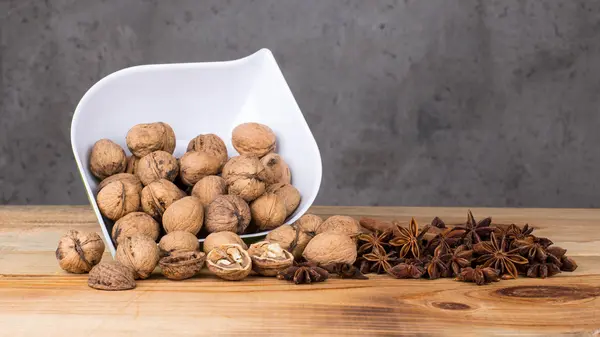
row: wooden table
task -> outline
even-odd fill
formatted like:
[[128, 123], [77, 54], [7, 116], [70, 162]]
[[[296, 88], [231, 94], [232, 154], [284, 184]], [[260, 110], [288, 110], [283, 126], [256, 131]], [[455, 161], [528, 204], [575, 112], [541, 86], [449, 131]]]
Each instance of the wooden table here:
[[[241, 282], [224, 282], [208, 274], [180, 282], [164, 280], [160, 275], [138, 282], [136, 290], [121, 292], [103, 292], [88, 288], [86, 275], [71, 275], [60, 270], [53, 254], [59, 237], [69, 229], [101, 232], [90, 207], [59, 207], [0, 207], [0, 336], [92, 336], [259, 335], [359, 335], [488, 336], [492, 335], [561, 336], [600, 336], [600, 210], [551, 209], [472, 209], [476, 217], [493, 216], [495, 223], [533, 224], [537, 235], [549, 237], [559, 246], [568, 249], [568, 255], [576, 259], [579, 267], [574, 273], [563, 273], [545, 280], [524, 278], [482, 286], [450, 280], [397, 280], [383, 275], [371, 276], [369, 280], [342, 280], [332, 278], [326, 282], [305, 286], [298, 286], [272, 278], [251, 277]], [[466, 208], [315, 207], [310, 211], [323, 216], [340, 214], [406, 221], [413, 215], [419, 222], [428, 222], [436, 215], [449, 222], [465, 221]]]

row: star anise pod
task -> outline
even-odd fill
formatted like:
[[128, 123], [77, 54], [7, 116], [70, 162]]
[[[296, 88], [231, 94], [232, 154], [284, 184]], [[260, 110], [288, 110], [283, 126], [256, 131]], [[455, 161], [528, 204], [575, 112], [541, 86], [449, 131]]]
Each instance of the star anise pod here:
[[488, 217], [478, 222], [474, 218], [472, 213], [469, 209], [468, 213], [467, 222], [464, 228], [465, 231], [463, 235], [464, 244], [469, 248], [471, 248], [475, 244], [483, 241], [487, 241], [491, 235], [495, 228], [490, 227], [492, 219]]
[[471, 264], [473, 251], [468, 249], [465, 245], [460, 245], [453, 250], [449, 257], [447, 275], [447, 277], [457, 276], [463, 268], [469, 267]]
[[499, 244], [496, 239], [495, 235], [491, 235], [491, 241], [481, 242], [474, 245], [473, 248], [474, 252], [482, 255], [476, 259], [475, 263], [483, 263], [483, 267], [492, 267], [497, 270], [499, 270], [500, 275], [505, 275], [504, 278], [517, 278], [518, 274], [518, 271], [515, 264], [524, 264], [529, 263], [527, 259], [517, 254], [519, 249], [508, 250], [508, 246], [506, 236], [503, 236]]
[[399, 253], [400, 257], [405, 257], [411, 251], [412, 256], [418, 258], [421, 256], [422, 247], [422, 243], [423, 237], [430, 227], [429, 225], [424, 226], [424, 227], [419, 233], [418, 225], [414, 218], [412, 218], [409, 225], [408, 229], [403, 227], [396, 223], [397, 229], [397, 233], [395, 233], [395, 237], [389, 242], [392, 246], [400, 247], [400, 251]]
[[332, 274], [336, 274], [338, 277], [346, 279], [368, 279], [368, 277], [364, 275], [357, 267], [351, 264], [343, 263], [335, 263], [329, 265], [321, 266], [325, 269]]
[[355, 261], [354, 266], [357, 267], [361, 274], [366, 274], [370, 273], [371, 263], [362, 257], [360, 257]]
[[500, 280], [499, 275], [499, 271], [493, 268], [485, 267], [479, 265], [474, 268], [468, 267], [463, 269], [457, 277], [457, 280], [462, 281], [469, 282], [473, 282], [480, 285], [488, 284], [492, 282], [497, 282]]
[[425, 273], [425, 269], [422, 265], [406, 263], [401, 263], [390, 269], [391, 270], [387, 273], [394, 277], [400, 279], [412, 278], [415, 279], [421, 278]]
[[324, 269], [320, 267], [313, 263], [306, 262], [304, 263], [300, 263], [289, 267], [285, 270], [278, 273], [277, 278], [281, 280], [285, 280], [294, 282], [296, 284], [309, 284], [315, 282], [320, 282], [324, 281], [329, 277], [329, 273]]
[[527, 277], [536, 278], [544, 278], [553, 276], [561, 272], [560, 267], [554, 263], [540, 262], [534, 261], [534, 263], [530, 264], [527, 270], [526, 275]]
[[380, 274], [388, 272], [396, 263], [395, 252], [387, 253], [383, 251], [376, 250], [371, 253], [365, 254], [363, 255], [363, 259], [370, 262], [369, 272], [372, 273]]
[[454, 247], [462, 238], [465, 232], [465, 228], [456, 227], [452, 228], [446, 228], [430, 240], [427, 245], [427, 249], [431, 252], [435, 250], [439, 246], [443, 246], [447, 251]]
[[528, 224], [525, 224], [523, 228], [520, 227], [514, 224], [512, 224], [503, 229], [497, 228], [497, 233], [500, 237], [505, 234], [509, 238], [515, 240], [523, 240], [533, 236], [531, 234], [535, 228], [529, 226]]
[[440, 218], [436, 216], [432, 221], [431, 224], [432, 227], [434, 227], [438, 228], [443, 229], [447, 228], [444, 221]]
[[445, 247], [440, 245], [435, 249], [435, 253], [426, 267], [427, 273], [430, 279], [436, 279], [442, 277], [447, 274], [448, 268], [446, 261], [449, 256], [446, 252]]
[[531, 237], [521, 240], [514, 241], [512, 246], [517, 248], [520, 254], [531, 261], [536, 261], [542, 263], [550, 258], [551, 262], [560, 266], [560, 259], [566, 252], [566, 250], [555, 246], [549, 247], [553, 242], [545, 238], [539, 238], [532, 236]]
[[379, 232], [381, 231], [376, 231], [372, 233], [363, 233], [358, 235], [358, 242], [359, 244], [357, 252], [360, 255], [364, 253], [368, 253], [378, 250], [384, 252], [386, 247], [391, 237], [391, 232], [387, 231]]
[[563, 271], [573, 272], [574, 271], [578, 268], [577, 264], [573, 259], [566, 256], [562, 256], [561, 259], [561, 265], [560, 269]]

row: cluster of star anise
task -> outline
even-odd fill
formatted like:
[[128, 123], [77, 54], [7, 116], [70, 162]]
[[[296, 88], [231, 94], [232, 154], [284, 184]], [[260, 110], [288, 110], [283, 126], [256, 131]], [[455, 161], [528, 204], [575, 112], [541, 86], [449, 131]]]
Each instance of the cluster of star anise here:
[[421, 229], [413, 217], [407, 228], [394, 221], [391, 227], [386, 227], [373, 218], [361, 218], [361, 224], [371, 232], [358, 235], [358, 258], [355, 265], [362, 274], [374, 273], [381, 274], [386, 273], [397, 278], [454, 278], [461, 281], [473, 282], [479, 285], [506, 279], [514, 279], [520, 275], [542, 278], [553, 276], [562, 271], [574, 271], [577, 267], [575, 261], [565, 255], [566, 250], [553, 245], [552, 240], [532, 235], [533, 229], [526, 224], [523, 228], [513, 224], [509, 226], [493, 225], [490, 217], [477, 222], [469, 210], [466, 223], [449, 227], [438, 217]]

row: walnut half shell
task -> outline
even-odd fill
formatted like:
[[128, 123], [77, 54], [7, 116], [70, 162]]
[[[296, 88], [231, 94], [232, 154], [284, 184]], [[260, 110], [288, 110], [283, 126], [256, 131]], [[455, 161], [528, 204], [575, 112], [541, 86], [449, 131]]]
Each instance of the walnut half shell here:
[[284, 270], [293, 265], [294, 257], [289, 251], [283, 249], [278, 243], [265, 241], [261, 241], [251, 245], [248, 252], [252, 260], [252, 267], [254, 271], [263, 276], [276, 276], [279, 272]]
[[112, 291], [127, 290], [135, 288], [136, 286], [132, 270], [120, 263], [115, 261], [108, 262], [102, 262], [93, 267], [89, 273], [88, 282], [88, 286], [95, 289]]
[[239, 244], [226, 244], [213, 249], [208, 253], [206, 262], [208, 269], [217, 276], [226, 280], [234, 281], [243, 279], [249, 275], [252, 269], [252, 261], [247, 251], [245, 251]]
[[190, 278], [197, 274], [203, 267], [206, 257], [205, 253], [197, 251], [181, 251], [162, 258], [159, 262], [162, 274], [169, 279], [174, 280], [181, 280]]

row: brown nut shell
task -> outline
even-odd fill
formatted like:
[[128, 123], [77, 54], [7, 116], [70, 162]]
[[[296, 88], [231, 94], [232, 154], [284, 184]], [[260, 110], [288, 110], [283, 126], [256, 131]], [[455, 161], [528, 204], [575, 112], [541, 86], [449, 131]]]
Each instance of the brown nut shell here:
[[273, 193], [282, 199], [285, 205], [286, 211], [286, 218], [293, 214], [299, 205], [301, 200], [301, 196], [298, 190], [293, 186], [289, 184], [279, 183], [269, 185], [266, 191], [268, 193]]
[[180, 251], [199, 251], [199, 242], [196, 236], [186, 231], [174, 231], [169, 233], [162, 237], [158, 245], [162, 255], [168, 255]]
[[272, 193], [266, 193], [253, 201], [250, 205], [252, 220], [258, 226], [260, 230], [270, 230], [281, 226], [285, 220], [286, 216], [286, 209], [283, 200], [278, 196]]
[[238, 195], [248, 202], [254, 200], [263, 194], [266, 189], [266, 185], [272, 181], [272, 175], [264, 167], [257, 157], [245, 155], [233, 157], [223, 167], [222, 176], [228, 184], [228, 193], [234, 195]]
[[149, 277], [157, 265], [160, 258], [160, 253], [156, 242], [146, 235], [136, 234], [132, 236], [124, 238], [118, 246], [115, 257], [117, 261], [128, 267], [133, 271], [135, 279], [145, 279]]
[[160, 151], [155, 151], [141, 158], [140, 159], [136, 167], [136, 174], [144, 186], [146, 186], [153, 182], [161, 179], [165, 179], [170, 181], [174, 181], [179, 172], [178, 160], [171, 154], [167, 152], [159, 150]]
[[362, 230], [359, 221], [349, 216], [338, 215], [334, 215], [326, 219], [319, 227], [316, 234], [327, 232], [331, 232], [345, 234], [351, 237], [355, 237], [362, 232]]
[[139, 194], [143, 187], [141, 182], [138, 177], [132, 174], [126, 173], [120, 173], [111, 176], [101, 181], [98, 185], [97, 191], [103, 189], [107, 185], [115, 181], [120, 181], [124, 183], [132, 185], [136, 189]]
[[248, 248], [245, 242], [236, 233], [229, 231], [223, 231], [219, 232], [215, 232], [208, 235], [205, 239], [203, 243], [203, 251], [208, 254], [210, 251], [216, 247], [227, 244], [236, 244], [240, 245], [243, 249], [247, 250]]
[[355, 241], [348, 236], [347, 235], [333, 232], [326, 232], [317, 235], [308, 243], [302, 255], [307, 261], [316, 263], [320, 265], [327, 265], [337, 263], [342, 263], [353, 264], [357, 257], [357, 250]]
[[137, 286], [131, 269], [116, 261], [109, 261], [107, 262], [102, 262], [92, 268], [89, 274], [88, 281], [88, 286], [98, 290], [117, 291], [133, 289]]
[[197, 251], [179, 251], [181, 252], [176, 252], [159, 260], [159, 264], [162, 274], [169, 279], [174, 280], [182, 280], [190, 278], [199, 273], [204, 265], [206, 257], [205, 253]]
[[279, 154], [273, 153], [269, 153], [261, 158], [261, 162], [266, 169], [271, 171], [273, 178], [273, 183], [291, 184], [291, 172], [287, 164]]
[[148, 236], [155, 241], [157, 240], [160, 234], [160, 224], [149, 215], [143, 212], [132, 212], [117, 220], [113, 226], [111, 235], [114, 242], [118, 244], [123, 238], [137, 234], [143, 234]]
[[208, 206], [217, 196], [227, 194], [227, 185], [224, 179], [219, 176], [214, 175], [210, 175], [203, 178], [198, 181], [194, 186], [190, 194], [197, 197], [204, 206]]
[[323, 220], [320, 216], [313, 214], [305, 214], [293, 223], [302, 231], [307, 234], [313, 237], [317, 234], [318, 229], [323, 222]]
[[132, 155], [128, 157], [127, 162], [126, 173], [135, 174], [137, 163], [139, 162], [139, 158], [133, 155]]
[[198, 181], [207, 176], [211, 175], [215, 175], [219, 173], [221, 166], [220, 159], [205, 152], [200, 152], [197, 151], [193, 152], [186, 152], [180, 159], [180, 174], [182, 182], [188, 186], [194, 186]]
[[127, 165], [127, 158], [123, 148], [114, 142], [108, 139], [101, 139], [94, 144], [91, 151], [89, 162], [90, 170], [93, 175], [101, 180], [115, 174], [125, 172]]
[[243, 234], [250, 222], [251, 218], [251, 214], [249, 206], [241, 197], [234, 195], [223, 195], [217, 197], [207, 208], [205, 216], [206, 216], [205, 223], [206, 230], [210, 233], [225, 231], [230, 231], [239, 234]]
[[127, 145], [132, 154], [140, 158], [152, 152], [160, 150], [173, 154], [176, 144], [176, 140], [174, 132], [169, 124], [162, 122], [157, 122], [155, 123], [148, 123], [138, 124], [132, 127], [128, 132], [126, 136]]
[[97, 233], [93, 232], [86, 233], [75, 230], [70, 230], [60, 238], [55, 254], [61, 268], [67, 272], [79, 274], [89, 272], [94, 266], [100, 262], [105, 250], [105, 246], [103, 241]]
[[266, 241], [279, 243], [282, 248], [288, 251], [298, 260], [302, 257], [302, 254], [306, 246], [313, 237], [302, 231], [294, 224], [292, 225], [283, 225], [269, 232], [266, 237]]
[[254, 271], [263, 276], [276, 276], [279, 272], [284, 270], [293, 265], [294, 257], [290, 252], [282, 248], [278, 243], [266, 241], [261, 241], [251, 245], [248, 250], [248, 253], [252, 260], [252, 267]]
[[176, 201], [186, 196], [185, 192], [179, 189], [176, 185], [169, 181], [164, 179], [156, 181], [143, 188], [141, 195], [141, 204], [143, 211], [156, 219], [160, 219], [168, 207]]
[[242, 155], [246, 154], [261, 157], [275, 150], [276, 146], [276, 136], [271, 128], [263, 124], [250, 122], [252, 123], [244, 123], [235, 127], [232, 132], [232, 144], [237, 151]]
[[243, 279], [249, 275], [252, 270], [252, 261], [247, 251], [243, 249], [240, 245], [234, 244], [227, 244], [214, 248], [207, 254], [206, 263], [209, 270], [214, 274], [222, 279], [234, 281]]
[[138, 211], [140, 208], [140, 195], [138, 186], [127, 182], [119, 181], [114, 181], [103, 187], [98, 193], [96, 199], [99, 210], [104, 216], [111, 220], [116, 221], [127, 214]]
[[228, 158], [228, 153], [226, 145], [222, 139], [218, 136], [214, 134], [202, 134], [192, 139], [189, 143], [187, 148], [187, 152], [191, 152], [195, 151], [204, 152], [214, 157], [218, 158], [220, 165], [220, 169], [227, 162]]
[[204, 219], [204, 208], [199, 199], [193, 196], [186, 196], [172, 203], [166, 210], [163, 215], [162, 220], [163, 226], [166, 232], [169, 233], [175, 231], [186, 231], [195, 235], [199, 233], [203, 225]]

